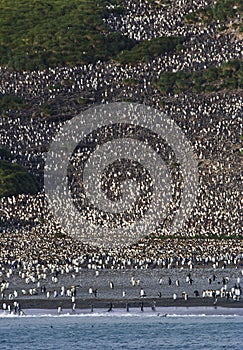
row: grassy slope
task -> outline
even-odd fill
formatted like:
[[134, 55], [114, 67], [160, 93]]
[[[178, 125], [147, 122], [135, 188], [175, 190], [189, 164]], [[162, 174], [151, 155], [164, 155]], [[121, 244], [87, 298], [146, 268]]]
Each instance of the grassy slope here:
[[149, 40], [146, 40], [135, 46], [130, 50], [125, 50], [118, 54], [117, 59], [120, 63], [125, 64], [135, 64], [139, 62], [148, 62], [152, 59], [167, 52], [170, 52], [176, 49], [178, 50], [181, 48], [181, 44], [186, 40], [185, 37], [181, 36], [176, 37], [170, 36], [172, 37], [160, 37]]
[[207, 69], [201, 71], [191, 72], [182, 72], [180, 71], [175, 73], [167, 72], [163, 73], [160, 78], [154, 81], [154, 85], [159, 89], [161, 93], [176, 93], [188, 91], [201, 92], [209, 92], [218, 91], [226, 89], [243, 89], [243, 61], [235, 60], [223, 64], [219, 67], [211, 67]]
[[12, 157], [9, 151], [0, 147], [0, 198], [2, 197], [14, 195], [22, 193], [27, 193], [33, 194], [38, 192], [38, 186], [37, 182], [33, 176], [26, 171], [26, 169], [19, 165], [11, 163]]
[[8, 161], [4, 160], [0, 160], [0, 198], [2, 197], [14, 195], [22, 193], [27, 193], [33, 194], [38, 192], [38, 185], [36, 181], [33, 176], [28, 173], [24, 168], [16, 164], [13, 164]]
[[222, 29], [227, 29], [229, 25], [225, 22], [233, 21], [233, 27], [241, 32], [243, 31], [243, 27], [240, 18], [242, 19], [243, 5], [242, 0], [218, 0], [214, 6], [203, 9], [193, 13], [189, 13], [189, 14], [185, 16], [185, 21], [191, 23], [203, 22], [204, 23], [209, 24], [213, 22], [220, 22], [222, 26]]
[[23, 99], [17, 96], [12, 95], [8, 94], [0, 94], [0, 113], [1, 113], [9, 109], [10, 108], [13, 110], [19, 110], [23, 108], [25, 104], [24, 103]]
[[[136, 43], [118, 33], [110, 33], [108, 28], [104, 23], [102, 19], [108, 15], [108, 11], [105, 6], [108, 2], [103, 0], [42, 0], [1, 0], [0, 5], [0, 65], [6, 65], [14, 69], [26, 69], [28, 70], [50, 66], [68, 64], [72, 65], [81, 63], [94, 62], [99, 59], [103, 60], [108, 59], [118, 54], [121, 50], [130, 48]], [[116, 0], [111, 0], [109, 3], [116, 3]]]

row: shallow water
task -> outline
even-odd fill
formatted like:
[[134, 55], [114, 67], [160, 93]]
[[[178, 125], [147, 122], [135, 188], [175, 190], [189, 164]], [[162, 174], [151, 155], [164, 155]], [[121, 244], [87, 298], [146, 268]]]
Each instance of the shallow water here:
[[[201, 349], [214, 350], [230, 348], [234, 350], [243, 350], [243, 311], [238, 309], [229, 309], [222, 312], [218, 311], [218, 315], [213, 314], [212, 309], [194, 309], [187, 310], [182, 308], [172, 309], [167, 309], [168, 313], [167, 317], [160, 317], [157, 312], [146, 311], [142, 313], [137, 309], [129, 313], [119, 310], [110, 313], [100, 310], [92, 314], [85, 310], [77, 316], [64, 314], [58, 317], [55, 311], [46, 310], [37, 312], [29, 310], [28, 316], [22, 317], [1, 314], [0, 321], [0, 350], [23, 350], [31, 349], [40, 350], [63, 349], [67, 350], [94, 349], [161, 349], [196, 350]], [[161, 309], [160, 314], [165, 310]]]

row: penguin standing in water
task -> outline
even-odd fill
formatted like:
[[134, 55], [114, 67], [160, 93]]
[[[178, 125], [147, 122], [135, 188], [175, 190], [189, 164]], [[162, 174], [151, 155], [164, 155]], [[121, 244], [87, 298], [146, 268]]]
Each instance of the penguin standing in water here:
[[13, 303], [14, 307], [14, 313], [15, 315], [18, 314], [19, 306], [18, 302], [14, 301], [14, 305]]
[[156, 311], [156, 302], [154, 300], [151, 308], [152, 308], [152, 311]]
[[144, 309], [144, 303], [142, 301], [141, 306], [141, 310], [143, 313]]
[[108, 312], [114, 311], [113, 310], [113, 306], [111, 302], [108, 310]]

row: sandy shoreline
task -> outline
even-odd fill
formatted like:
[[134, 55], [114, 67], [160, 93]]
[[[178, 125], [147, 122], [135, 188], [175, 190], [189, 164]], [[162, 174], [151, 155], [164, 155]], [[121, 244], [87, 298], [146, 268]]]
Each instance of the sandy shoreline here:
[[[141, 308], [142, 302], [144, 307], [145, 308], [150, 308], [154, 305], [154, 301], [156, 307], [188, 307], [186, 308], [195, 307], [211, 307], [215, 308], [219, 307], [230, 308], [243, 308], [243, 299], [239, 301], [228, 300], [224, 299], [219, 299], [214, 306], [214, 298], [206, 298], [196, 297], [194, 298], [189, 298], [187, 301], [182, 298], [178, 298], [176, 301], [170, 298], [153, 298], [121, 299], [98, 299], [91, 298], [89, 299], [77, 298], [75, 302], [77, 309], [91, 309], [91, 305], [95, 309], [104, 309], [108, 308], [112, 302], [113, 309], [125, 309], [129, 304], [129, 308]], [[64, 309], [72, 309], [72, 304], [71, 300], [67, 298], [57, 299], [53, 299], [47, 300], [34, 298], [36, 299], [23, 298], [25, 299], [18, 299], [22, 310], [29, 309], [56, 309], [60, 306]], [[8, 302], [8, 304], [13, 304], [13, 302]]]
[[[231, 308], [238, 308], [243, 310], [243, 298], [237, 301], [230, 297], [217, 295], [216, 305], [214, 297], [202, 297], [203, 290], [216, 290], [220, 292], [225, 286], [229, 292], [235, 287], [237, 280], [242, 274], [241, 268], [237, 268], [219, 269], [206, 268], [202, 269], [194, 269], [191, 271], [187, 269], [175, 269], [133, 270], [104, 270], [100, 271], [98, 277], [95, 271], [89, 270], [83, 270], [74, 275], [68, 274], [60, 275], [56, 284], [52, 280], [52, 275], [48, 275], [46, 280], [41, 282], [41, 286], [37, 287], [37, 283], [30, 283], [26, 284], [25, 281], [15, 274], [10, 280], [8, 292], [13, 294], [10, 300], [7, 293], [0, 303], [0, 311], [4, 306], [14, 311], [14, 301], [17, 301], [23, 311], [31, 309], [43, 310], [45, 309], [57, 311], [59, 307], [72, 310], [73, 306], [77, 310], [90, 310], [102, 309], [106, 310], [112, 305], [113, 310], [121, 309], [126, 311], [127, 308], [141, 310], [142, 302], [144, 309], [151, 310], [155, 304], [156, 310], [160, 307], [182, 307], [186, 308], [199, 307], [209, 307], [213, 309], [216, 307]], [[75, 285], [75, 296], [68, 295], [66, 291]], [[189, 272], [193, 282], [190, 285], [186, 280]], [[32, 287], [37, 293], [33, 295], [28, 294]], [[146, 293], [146, 297], [140, 297], [142, 288]], [[91, 295], [89, 291], [91, 287], [93, 291], [98, 290], [97, 297], [92, 291]], [[223, 282], [227, 277], [229, 281], [226, 287]], [[42, 292], [40, 287], [45, 285], [46, 291]], [[65, 293], [61, 295], [61, 288], [65, 287]], [[188, 300], [184, 299], [185, 292], [188, 296]], [[26, 290], [27, 295], [23, 295], [22, 290]], [[14, 298], [14, 290], [19, 294]], [[176, 300], [173, 299], [175, 292], [177, 297]], [[195, 295], [196, 289], [200, 295]], [[171, 278], [171, 285], [167, 284]], [[134, 286], [130, 281], [135, 281]], [[112, 281], [112, 289], [110, 286]]]

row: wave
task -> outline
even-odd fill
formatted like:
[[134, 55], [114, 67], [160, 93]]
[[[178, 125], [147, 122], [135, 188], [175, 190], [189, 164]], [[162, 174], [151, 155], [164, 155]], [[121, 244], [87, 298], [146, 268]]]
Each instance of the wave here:
[[133, 317], [140, 317], [146, 318], [151, 317], [160, 319], [164, 318], [197, 317], [223, 317], [225, 318], [230, 317], [234, 317], [243, 316], [243, 308], [218, 308], [216, 309], [208, 307], [201, 308], [197, 307], [193, 308], [195, 310], [189, 310], [186, 308], [181, 307], [173, 308], [157, 308], [157, 311], [140, 311], [140, 309], [133, 309], [128, 312], [125, 312], [124, 309], [116, 309], [110, 312], [106, 310], [100, 309], [91, 313], [90, 310], [78, 309], [75, 312], [65, 309], [58, 315], [57, 310], [29, 309], [25, 311], [24, 315], [20, 315], [10, 314], [7, 312], [0, 312], [0, 318], [32, 318], [49, 317], [54, 318], [77, 317], [124, 317], [128, 318]]

